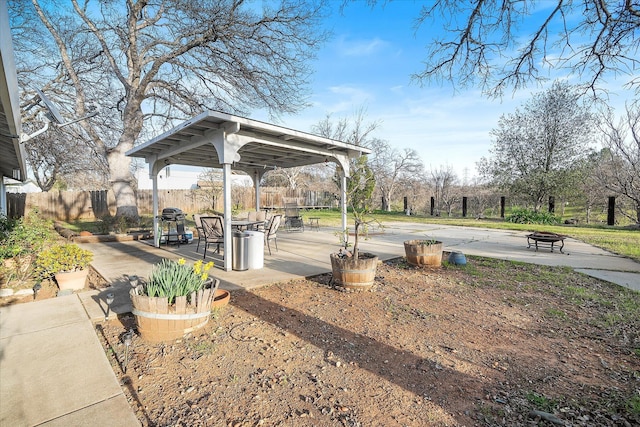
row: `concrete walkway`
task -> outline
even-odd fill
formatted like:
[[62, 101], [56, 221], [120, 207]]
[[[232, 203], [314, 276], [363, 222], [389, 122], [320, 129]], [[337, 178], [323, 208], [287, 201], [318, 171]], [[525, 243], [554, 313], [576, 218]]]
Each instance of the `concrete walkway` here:
[[88, 317], [77, 294], [0, 308], [0, 426], [23, 426], [108, 426], [127, 427], [140, 425], [124, 395], [119, 383], [98, 339], [93, 324]]
[[[80, 245], [94, 252], [93, 266], [111, 285], [108, 289], [82, 292], [74, 295], [0, 308], [0, 426], [6, 426], [135, 426], [139, 425], [105, 356], [92, 322], [104, 322], [107, 310], [106, 293], [114, 293], [115, 299], [111, 307], [113, 314], [130, 312], [128, 275], [147, 277], [153, 265], [163, 258], [186, 258], [192, 262], [202, 258], [202, 248], [196, 253], [196, 243], [157, 248], [144, 241], [97, 243]], [[565, 242], [564, 253], [527, 248], [525, 232], [449, 226], [399, 223], [385, 223], [385, 232], [362, 242], [361, 250], [377, 253], [381, 260], [404, 256], [403, 241], [415, 239], [433, 238], [443, 241], [445, 250], [475, 255], [553, 266], [567, 266], [603, 280], [640, 291], [640, 263], [570, 239]], [[265, 251], [264, 269], [226, 272], [218, 268], [211, 273], [221, 280], [221, 287], [233, 291], [241, 288], [249, 289], [273, 283], [321, 274], [331, 270], [329, 254], [339, 248], [336, 230], [322, 226], [319, 231], [279, 232], [278, 249], [271, 256]], [[221, 255], [208, 255], [207, 259], [222, 265]]]

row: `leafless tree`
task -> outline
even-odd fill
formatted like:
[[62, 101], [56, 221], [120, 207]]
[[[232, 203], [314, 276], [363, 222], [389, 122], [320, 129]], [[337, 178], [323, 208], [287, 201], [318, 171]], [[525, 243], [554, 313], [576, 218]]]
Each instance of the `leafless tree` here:
[[338, 119], [334, 119], [331, 114], [328, 114], [321, 120], [317, 124], [312, 126], [312, 132], [320, 136], [352, 144], [369, 148], [374, 138], [371, 134], [382, 125], [380, 121], [367, 121], [367, 112], [365, 107], [359, 107], [351, 117], [343, 117]]
[[261, 9], [254, 2], [235, 0], [207, 2], [204, 8], [201, 3], [177, 0], [91, 0], [63, 2], [20, 1], [10, 0], [13, 33], [23, 84], [27, 84], [26, 97], [30, 96], [30, 88], [43, 88], [59, 106], [64, 116], [85, 117], [93, 104], [99, 109], [100, 115], [79, 123], [85, 135], [85, 143], [107, 162], [110, 182], [116, 198], [117, 215], [138, 216], [131, 171], [131, 159], [124, 154], [152, 129], [166, 129], [175, 123], [208, 109], [240, 114], [254, 108], [267, 108], [273, 116], [297, 111], [305, 105], [310, 71], [307, 64], [326, 37], [318, 24], [324, 13], [321, 3], [311, 0], [268, 2]]
[[399, 150], [390, 146], [388, 142], [377, 138], [372, 140], [370, 146], [372, 153], [369, 157], [369, 164], [376, 178], [376, 185], [382, 196], [382, 210], [387, 211], [391, 211], [391, 201], [398, 183], [403, 177], [420, 174], [423, 168], [423, 164], [418, 154], [415, 150], [407, 148], [403, 150]]
[[277, 169], [268, 171], [264, 175], [261, 184], [264, 186], [289, 188], [293, 190], [299, 189], [320, 190], [335, 190], [334, 185], [330, 182], [334, 174], [335, 164], [327, 162], [321, 164], [283, 169]]
[[605, 159], [601, 162], [598, 175], [601, 179], [601, 183], [609, 190], [629, 200], [635, 208], [635, 218], [628, 215], [631, 219], [640, 225], [640, 103], [627, 107], [623, 118], [616, 124], [612, 114], [604, 115], [600, 128], [603, 135], [603, 140]]
[[549, 196], [555, 195], [574, 184], [576, 162], [587, 155], [592, 144], [594, 123], [593, 116], [588, 106], [584, 106], [580, 101], [580, 94], [575, 88], [565, 83], [555, 82], [550, 89], [536, 95], [524, 105], [523, 109], [518, 108], [514, 113], [503, 115], [498, 122], [498, 127], [490, 132], [494, 139], [489, 158], [482, 158], [478, 164], [479, 172], [501, 190], [506, 190], [513, 194], [526, 195], [536, 211]]
[[[317, 123], [313, 125], [311, 131], [317, 135], [343, 142], [365, 147], [370, 147], [374, 138], [373, 134], [380, 125], [380, 121], [367, 121], [367, 115], [366, 108], [360, 106], [351, 117], [343, 117], [335, 120], [330, 113]], [[359, 168], [359, 159], [350, 159], [350, 166], [353, 171]], [[334, 173], [334, 182], [338, 189], [342, 186]]]
[[432, 193], [424, 170], [422, 168], [419, 173], [402, 176], [398, 182], [398, 192], [406, 195], [410, 214], [414, 215], [420, 212], [428, 212], [429, 206], [429, 198]]
[[584, 219], [587, 224], [591, 223], [593, 210], [598, 207], [602, 210], [606, 209], [606, 202], [609, 191], [602, 183], [600, 168], [602, 167], [602, 162], [606, 162], [607, 156], [605, 149], [600, 151], [594, 151], [586, 158], [582, 161], [579, 170], [577, 183], [572, 194], [568, 197], [568, 201], [576, 205], [583, 205], [585, 209], [585, 217]]
[[428, 178], [434, 192], [436, 210], [435, 215], [440, 216], [443, 209], [450, 215], [453, 204], [459, 197], [455, 189], [458, 179], [452, 166], [448, 165], [444, 166], [441, 164], [439, 168], [430, 170]]
[[628, 0], [595, 0], [538, 2], [534, 0], [434, 0], [423, 5], [416, 22], [416, 27], [443, 27], [446, 33], [443, 37], [430, 41], [423, 70], [414, 76], [418, 81], [445, 80], [464, 86], [478, 83], [488, 95], [499, 96], [508, 88], [518, 89], [526, 86], [530, 81], [544, 81], [549, 69], [562, 70], [579, 76], [585, 87], [597, 96], [603, 95], [606, 78], [615, 75], [628, 76], [628, 86], [635, 88], [636, 94], [640, 93], [640, 79], [637, 72], [640, 62], [638, 36], [640, 25], [640, 2]]
[[[70, 138], [70, 134], [56, 128], [52, 128], [48, 131], [25, 142], [25, 147], [29, 164], [39, 187], [44, 191], [48, 191], [57, 183], [65, 183], [75, 189], [90, 189], [103, 188], [100, 184], [96, 186], [93, 184], [104, 182], [105, 167], [101, 160], [93, 156], [91, 151], [87, 150], [81, 139], [75, 138]], [[81, 178], [76, 180], [74, 176], [78, 176]]]
[[195, 191], [195, 194], [198, 199], [203, 201], [211, 210], [215, 210], [217, 200], [221, 197], [222, 191], [222, 184], [223, 178], [221, 170], [218, 169], [208, 168], [198, 175], [198, 181], [197, 183], [198, 187]]
[[295, 190], [304, 185], [308, 182], [304, 179], [305, 175], [305, 167], [291, 167], [293, 168], [279, 169], [269, 171], [265, 179], [270, 181], [273, 183], [280, 183], [281, 186]]
[[480, 182], [475, 182], [470, 185], [463, 185], [460, 190], [464, 196], [467, 196], [469, 201], [469, 209], [475, 218], [484, 218], [487, 213], [491, 217], [497, 216], [498, 209], [500, 202], [500, 197], [497, 189]]

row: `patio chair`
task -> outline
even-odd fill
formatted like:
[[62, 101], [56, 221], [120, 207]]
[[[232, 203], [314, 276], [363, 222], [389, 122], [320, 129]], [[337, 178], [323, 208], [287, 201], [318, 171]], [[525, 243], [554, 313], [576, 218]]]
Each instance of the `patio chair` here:
[[257, 225], [256, 229], [259, 231], [266, 231], [267, 219], [267, 213], [265, 210], [261, 210], [256, 213], [256, 221], [261, 221], [261, 223]]
[[201, 216], [200, 219], [204, 236], [204, 252], [203, 259], [206, 258], [207, 249], [212, 243], [217, 245], [216, 253], [220, 253], [220, 244], [224, 244], [223, 222], [221, 217], [217, 216]]
[[195, 227], [198, 235], [198, 240], [196, 252], [200, 251], [199, 250], [199, 245], [202, 240], [204, 240], [204, 232], [202, 226], [201, 217], [204, 215], [198, 214], [193, 214], [193, 218], [195, 223]]
[[301, 215], [300, 214], [300, 209], [296, 203], [286, 203], [285, 206], [285, 227], [287, 231], [304, 231], [304, 223]]
[[250, 211], [248, 212], [247, 221], [256, 221], [257, 219], [257, 212], [255, 211]]
[[277, 245], [277, 231], [280, 225], [282, 215], [274, 215], [271, 219], [265, 233], [265, 243], [268, 245], [269, 253], [271, 256], [270, 241], [274, 239], [276, 250], [278, 250]]

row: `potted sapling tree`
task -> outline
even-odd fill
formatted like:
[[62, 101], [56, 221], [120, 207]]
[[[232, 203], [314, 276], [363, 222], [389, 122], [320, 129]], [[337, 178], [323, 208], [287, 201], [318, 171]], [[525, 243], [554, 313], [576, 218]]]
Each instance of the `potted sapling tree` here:
[[367, 156], [360, 156], [352, 165], [351, 177], [347, 180], [347, 202], [351, 209], [354, 220], [354, 240], [353, 247], [349, 249], [349, 234], [347, 229], [342, 235], [343, 246], [339, 252], [330, 254], [332, 269], [333, 283], [346, 288], [363, 290], [371, 288], [375, 279], [378, 260], [378, 255], [359, 251], [359, 243], [361, 235], [366, 235], [369, 225], [378, 221], [370, 215], [372, 211], [372, 197], [375, 186], [375, 179], [372, 169], [367, 165]]

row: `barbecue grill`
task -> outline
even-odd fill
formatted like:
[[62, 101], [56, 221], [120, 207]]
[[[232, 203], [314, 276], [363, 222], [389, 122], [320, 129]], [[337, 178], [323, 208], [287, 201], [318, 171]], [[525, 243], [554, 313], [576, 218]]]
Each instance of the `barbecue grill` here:
[[185, 217], [185, 216], [181, 209], [177, 208], [173, 208], [169, 207], [170, 208], [165, 208], [162, 210], [162, 214], [161, 216], [163, 221], [184, 221]]
[[163, 209], [160, 218], [162, 222], [161, 230], [161, 243], [164, 239], [167, 245], [171, 242], [176, 242], [178, 246], [182, 243], [189, 243], [185, 233], [185, 216], [181, 209], [169, 207]]

